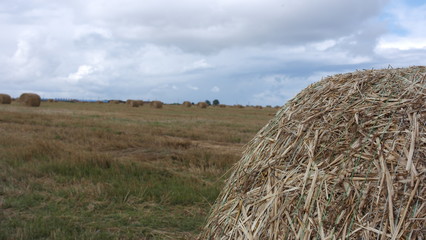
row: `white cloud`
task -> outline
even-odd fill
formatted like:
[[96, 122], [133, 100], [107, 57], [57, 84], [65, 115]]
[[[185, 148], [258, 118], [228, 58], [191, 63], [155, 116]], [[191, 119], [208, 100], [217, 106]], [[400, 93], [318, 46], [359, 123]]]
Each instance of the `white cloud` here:
[[405, 50], [426, 48], [426, 32], [424, 31], [426, 24], [426, 2], [422, 5], [414, 7], [406, 5], [407, 2], [394, 0], [393, 7], [387, 10], [387, 22], [392, 31], [389, 33], [381, 37], [377, 46], [377, 51], [379, 52], [388, 49], [392, 49]]
[[217, 93], [220, 92], [220, 88], [216, 86], [214, 86], [211, 90], [211, 92]]
[[68, 76], [68, 79], [72, 82], [77, 82], [81, 79], [89, 75], [95, 71], [95, 70], [92, 66], [88, 65], [81, 65], [80, 67], [79, 65], [77, 72], [73, 73]]
[[191, 85], [187, 85], [187, 88], [195, 91], [199, 90], [199, 87]]
[[425, 49], [426, 47], [426, 38], [414, 38], [389, 36], [385, 39], [381, 39], [377, 47], [377, 51], [379, 52], [388, 49], [408, 50], [415, 49]]
[[192, 63], [188, 66], [184, 66], [183, 71], [183, 72], [199, 70], [204, 69], [212, 68], [212, 64], [211, 66], [205, 59], [201, 59]]
[[17, 48], [12, 58], [12, 61], [16, 62], [18, 64], [23, 64], [27, 62], [29, 57], [30, 47], [30, 46], [27, 41], [21, 40], [19, 40], [17, 46]]

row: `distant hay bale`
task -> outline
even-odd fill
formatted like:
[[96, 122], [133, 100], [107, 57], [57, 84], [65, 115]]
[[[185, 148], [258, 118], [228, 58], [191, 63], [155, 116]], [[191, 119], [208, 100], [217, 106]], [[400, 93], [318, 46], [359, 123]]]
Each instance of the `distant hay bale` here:
[[112, 104], [119, 104], [123, 102], [119, 100], [118, 100], [109, 100], [108, 102]]
[[131, 107], [139, 107], [139, 103], [136, 101], [132, 101], [130, 104]]
[[138, 105], [139, 106], [143, 106], [144, 105], [144, 101], [142, 100], [135, 100], [135, 101]]
[[53, 99], [47, 99], [47, 102], [55, 102], [55, 100]]
[[426, 67], [411, 67], [409, 68], [359, 71], [331, 76], [309, 86], [284, 105], [275, 116], [250, 142], [216, 202], [200, 239], [426, 239], [426, 233], [426, 77]]
[[126, 104], [132, 107], [139, 107], [139, 102], [135, 100], [128, 100], [127, 99]]
[[221, 108], [225, 108], [227, 106], [224, 104], [219, 104], [218, 106]]
[[236, 108], [243, 108], [245, 107], [239, 104], [238, 104], [233, 106]]
[[199, 102], [197, 105], [198, 107], [203, 108], [207, 108], [208, 106], [209, 105], [205, 102]]
[[39, 107], [41, 102], [41, 100], [40, 96], [34, 93], [23, 93], [19, 98], [19, 102], [26, 106], [37, 107]]
[[162, 108], [163, 106], [163, 102], [159, 101], [153, 101], [150, 103], [151, 107], [156, 108]]
[[192, 106], [191, 102], [187, 101], [184, 101], [182, 105], [186, 107], [191, 107]]
[[0, 104], [11, 104], [12, 100], [13, 99], [9, 96], [11, 95], [5, 94], [0, 94]]

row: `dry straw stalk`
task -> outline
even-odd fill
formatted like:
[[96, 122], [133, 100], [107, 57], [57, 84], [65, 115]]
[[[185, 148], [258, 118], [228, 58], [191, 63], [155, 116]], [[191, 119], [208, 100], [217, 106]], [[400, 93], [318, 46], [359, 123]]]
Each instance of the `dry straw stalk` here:
[[368, 70], [328, 77], [306, 88], [281, 108], [276, 115], [255, 137], [248, 145], [241, 159], [236, 165], [213, 209], [200, 239], [425, 239], [426, 231], [426, 67], [411, 67], [398, 69]]

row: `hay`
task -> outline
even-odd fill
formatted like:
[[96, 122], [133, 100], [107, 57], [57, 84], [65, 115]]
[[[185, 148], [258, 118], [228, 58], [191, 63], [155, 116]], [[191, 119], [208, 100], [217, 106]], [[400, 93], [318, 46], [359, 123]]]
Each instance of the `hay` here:
[[192, 105], [192, 103], [188, 101], [184, 101], [182, 105], [185, 107], [191, 107]]
[[13, 99], [9, 96], [11, 95], [5, 94], [0, 94], [0, 104], [11, 104], [12, 100]]
[[40, 96], [34, 93], [23, 93], [19, 98], [19, 103], [20, 101], [23, 105], [28, 106], [35, 107], [39, 107], [41, 103], [41, 99]]
[[208, 106], [209, 105], [205, 102], [199, 102], [197, 105], [198, 107], [203, 108], [207, 108]]
[[331, 76], [306, 88], [281, 108], [276, 115], [249, 143], [240, 161], [234, 166], [234, 170], [214, 206], [200, 239], [425, 239], [426, 231], [426, 67], [411, 67], [399, 69], [369, 70]]
[[159, 101], [152, 101], [150, 104], [151, 107], [156, 108], [162, 108], [163, 106], [163, 102]]
[[132, 101], [130, 104], [131, 107], [139, 107], [139, 103], [136, 101]]
[[[140, 106], [139, 101], [135, 100], [128, 100], [127, 99], [126, 104], [132, 107], [138, 107]], [[143, 106], [143, 103], [142, 104]]]

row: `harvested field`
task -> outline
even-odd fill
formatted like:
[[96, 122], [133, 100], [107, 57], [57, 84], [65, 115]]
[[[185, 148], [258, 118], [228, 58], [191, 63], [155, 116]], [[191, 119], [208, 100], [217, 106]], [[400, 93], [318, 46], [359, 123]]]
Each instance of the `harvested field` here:
[[45, 102], [38, 108], [24, 108], [17, 102], [0, 106], [0, 239], [194, 239], [199, 234], [210, 207], [214, 202], [223, 186], [224, 178], [231, 167], [241, 156], [243, 146], [271, 117], [277, 110], [266, 110], [219, 108], [184, 108], [179, 105], [164, 105], [161, 110], [148, 107], [133, 108], [123, 104], [74, 103], [62, 102]]

